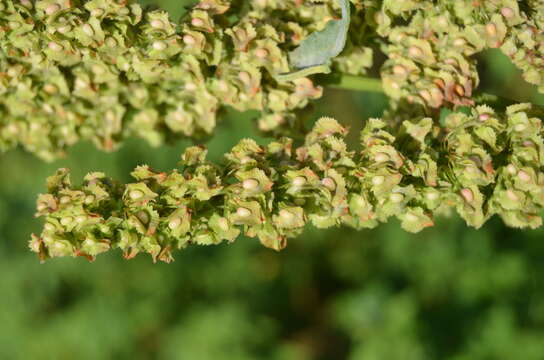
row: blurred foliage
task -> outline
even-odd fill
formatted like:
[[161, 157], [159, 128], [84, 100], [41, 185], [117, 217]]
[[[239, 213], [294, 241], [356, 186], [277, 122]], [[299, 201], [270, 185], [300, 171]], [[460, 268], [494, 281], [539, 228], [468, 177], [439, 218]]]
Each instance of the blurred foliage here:
[[[458, 218], [440, 219], [435, 227], [417, 235], [406, 234], [395, 221], [372, 231], [332, 230], [308, 230], [279, 254], [261, 247], [255, 239], [242, 239], [231, 245], [190, 248], [178, 254], [173, 265], [153, 264], [147, 256], [125, 261], [115, 253], [104, 255], [92, 264], [82, 259], [55, 259], [42, 265], [27, 249], [28, 236], [42, 225], [32, 218], [36, 193], [46, 191], [42, 180], [60, 166], [71, 167], [75, 178], [80, 178], [90, 169], [102, 170], [125, 182], [133, 166], [143, 163], [165, 170], [173, 167], [187, 142], [152, 150], [142, 141], [131, 141], [115, 154], [103, 154], [87, 143], [73, 147], [68, 157], [48, 165], [21, 151], [13, 151], [0, 158], [0, 359], [215, 359], [363, 359], [544, 360], [544, 230], [522, 231], [505, 228], [497, 218], [479, 230], [468, 229]], [[321, 113], [336, 117], [356, 131], [366, 118], [379, 115], [386, 103], [383, 96], [332, 90], [316, 105], [316, 119]], [[544, 103], [504, 58], [492, 52], [481, 56], [482, 87], [508, 97]], [[242, 137], [255, 136], [250, 114], [231, 113], [208, 144], [211, 158], [217, 159]], [[179, 1], [160, 1], [169, 10], [182, 8]]]

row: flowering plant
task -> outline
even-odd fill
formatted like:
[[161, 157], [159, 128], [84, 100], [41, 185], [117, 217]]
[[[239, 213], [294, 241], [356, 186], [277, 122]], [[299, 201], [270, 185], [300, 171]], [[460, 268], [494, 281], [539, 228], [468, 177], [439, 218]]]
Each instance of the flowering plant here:
[[[43, 258], [76, 254], [90, 258], [111, 248], [120, 248], [128, 259], [143, 251], [151, 254], [154, 260], [171, 261], [171, 251], [193, 244], [205, 245], [234, 240], [241, 234], [259, 238], [264, 245], [279, 250], [309, 222], [320, 228], [334, 226], [373, 227], [395, 215], [406, 230], [416, 232], [433, 224], [433, 216], [455, 209], [468, 224], [477, 227], [496, 214], [513, 227], [539, 227], [544, 196], [542, 109], [530, 104], [507, 104], [497, 97], [479, 92], [479, 78], [474, 54], [493, 48], [500, 49], [520, 69], [525, 79], [544, 92], [544, 2], [507, 0], [467, 1], [312, 0], [200, 1], [176, 24], [162, 11], [146, 9], [127, 1], [4, 0], [0, 1], [0, 61], [4, 70], [0, 79], [0, 151], [19, 145], [48, 161], [62, 155], [67, 147], [83, 139], [92, 140], [100, 149], [113, 150], [127, 137], [138, 136], [157, 146], [180, 137], [200, 138], [211, 135], [224, 108], [260, 111], [257, 128], [274, 138], [265, 146], [246, 138], [225, 155], [224, 163], [208, 162], [204, 147], [190, 147], [183, 153], [179, 169], [163, 174], [143, 165], [133, 170], [134, 184], [120, 184], [100, 173], [89, 173], [81, 186], [71, 185], [68, 170], [62, 169], [48, 179], [48, 193], [38, 197], [38, 215], [46, 217], [43, 233], [33, 236], [29, 246]], [[381, 119], [368, 119], [361, 134], [362, 151], [350, 150], [343, 140], [347, 130], [336, 120], [322, 117], [309, 132], [304, 130], [304, 110], [330, 86], [367, 91], [383, 91], [390, 99], [390, 108]]]

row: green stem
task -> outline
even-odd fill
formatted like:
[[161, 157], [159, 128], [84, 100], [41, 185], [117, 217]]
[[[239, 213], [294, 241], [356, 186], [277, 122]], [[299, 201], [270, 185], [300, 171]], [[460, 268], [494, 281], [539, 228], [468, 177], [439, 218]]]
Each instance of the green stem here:
[[362, 77], [358, 76], [348, 75], [343, 74], [339, 79], [341, 81], [329, 85], [330, 87], [348, 90], [383, 93], [384, 91], [382, 86], [381, 79], [377, 78]]
[[[369, 92], [384, 93], [381, 80], [382, 79], [376, 78], [342, 74], [334, 79], [337, 81], [326, 84], [328, 87], [346, 90]], [[478, 94], [484, 98], [488, 98], [484, 103], [492, 104], [503, 107], [503, 108], [514, 103], [525, 102], [529, 102], [538, 107], [542, 107], [543, 105], [537, 101], [530, 101], [533, 99], [524, 99], [526, 100], [508, 98], [500, 95], [483, 91]]]

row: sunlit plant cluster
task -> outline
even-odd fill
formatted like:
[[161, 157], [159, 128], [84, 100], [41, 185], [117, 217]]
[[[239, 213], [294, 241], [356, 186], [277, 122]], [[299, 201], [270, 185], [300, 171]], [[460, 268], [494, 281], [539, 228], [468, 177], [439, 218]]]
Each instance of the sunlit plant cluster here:
[[[81, 140], [92, 140], [100, 150], [115, 150], [127, 137], [142, 137], [155, 147], [182, 137], [198, 139], [212, 134], [225, 109], [257, 111], [257, 128], [272, 138], [265, 146], [247, 138], [230, 150], [221, 164], [208, 161], [204, 147], [192, 146], [183, 153], [179, 169], [159, 173], [144, 165], [133, 170], [134, 183], [121, 184], [101, 173], [91, 172], [78, 187], [70, 182], [68, 169], [61, 169], [48, 180], [48, 192], [37, 199], [38, 215], [46, 218], [43, 233], [33, 236], [29, 247], [44, 259], [57, 256], [93, 256], [113, 248], [120, 248], [128, 259], [144, 251], [156, 260], [171, 261], [173, 251], [194, 244], [206, 245], [235, 240], [240, 234], [259, 238], [262, 244], [279, 251], [309, 223], [320, 228], [342, 225], [369, 229], [396, 216], [407, 231], [416, 232], [433, 225], [433, 217], [455, 211], [470, 225], [478, 227], [495, 214], [511, 227], [540, 227], [544, 201], [544, 144], [542, 138], [542, 111], [537, 105], [508, 103], [480, 91], [476, 54], [489, 49], [500, 49], [520, 70], [525, 80], [544, 92], [544, 1], [394, 0], [263, 0], [253, 1], [201, 0], [176, 23], [164, 11], [147, 9], [129, 1], [1, 0], [0, 5], [0, 101], [0, 151], [19, 145], [47, 161], [62, 156], [67, 148]], [[381, 119], [367, 119], [360, 137], [361, 152], [349, 148], [343, 140], [348, 131], [336, 120], [322, 117], [309, 132], [304, 129], [310, 102], [321, 97], [328, 86], [385, 92], [391, 104]]]

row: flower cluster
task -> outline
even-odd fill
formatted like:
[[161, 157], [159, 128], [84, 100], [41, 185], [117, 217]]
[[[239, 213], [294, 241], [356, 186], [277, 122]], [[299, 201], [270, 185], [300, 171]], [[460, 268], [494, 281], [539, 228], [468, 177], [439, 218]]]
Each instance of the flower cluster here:
[[[297, 1], [252, 1], [247, 3], [222, 0], [203, 0], [194, 6], [181, 23], [173, 23], [165, 11], [147, 10], [129, 1], [90, 0], [86, 1], [62, 0], [0, 0], [0, 66], [3, 70], [0, 77], [0, 152], [19, 145], [45, 159], [49, 160], [62, 155], [66, 147], [82, 139], [92, 141], [99, 149], [112, 150], [127, 136], [143, 137], [154, 146], [180, 136], [198, 137], [211, 134], [216, 125], [218, 112], [227, 105], [241, 111], [258, 109], [262, 114], [258, 125], [265, 131], [278, 131], [282, 127], [290, 128], [297, 119], [292, 112], [306, 106], [309, 100], [321, 97], [322, 89], [305, 77], [282, 83], [275, 81], [274, 76], [289, 71], [288, 53], [311, 33], [324, 27], [327, 21], [337, 16], [338, 6], [333, 0], [301, 4]], [[344, 69], [358, 67], [353, 72], [360, 73], [370, 66], [370, 52], [355, 48], [346, 52], [346, 58], [338, 60], [338, 67]]]
[[[62, 156], [66, 148], [82, 139], [94, 142], [99, 149], [114, 150], [125, 137], [139, 136], [155, 146], [182, 136], [198, 138], [211, 134], [216, 126], [219, 112], [227, 106], [240, 111], [255, 110], [260, 112], [258, 123], [260, 130], [276, 135], [288, 135], [293, 128], [300, 128], [297, 112], [322, 95], [323, 88], [304, 75], [284, 81], [278, 76], [292, 72], [288, 55], [312, 34], [325, 28], [328, 22], [339, 17], [339, 1], [262, 0], [247, 2], [224, 0], [200, 0], [179, 23], [174, 23], [164, 11], [147, 10], [130, 1], [85, 0], [0, 0], [0, 66], [5, 70], [0, 77], [0, 152], [19, 145], [47, 160]], [[393, 99], [419, 103], [432, 108], [456, 105], [474, 105], [474, 92], [479, 82], [474, 54], [489, 48], [500, 48], [522, 70], [526, 80], [543, 88], [544, 15], [542, 1], [534, 0], [521, 4], [516, 0], [462, 1], [372, 1], [352, 0], [348, 40], [342, 54], [331, 60], [334, 74], [362, 75], [373, 66], [374, 50], [380, 48], [388, 58], [381, 67], [383, 89]]]
[[180, 168], [168, 173], [152, 171], [148, 166], [140, 166], [132, 173], [135, 183], [122, 185], [97, 172], [87, 175], [82, 186], [72, 186], [67, 169], [62, 169], [48, 179], [48, 193], [40, 196], [37, 202], [37, 215], [46, 217], [43, 232], [31, 240], [29, 247], [43, 259], [59, 256], [84, 256], [91, 259], [98, 254], [113, 248], [120, 248], [128, 259], [141, 252], [149, 253], [155, 260], [172, 261], [172, 251], [192, 244], [207, 245], [234, 240], [241, 234], [258, 238], [263, 245], [278, 250], [286, 246], [287, 239], [298, 235], [308, 222], [319, 228], [343, 225], [359, 228], [372, 228], [392, 217], [398, 218], [406, 231], [416, 232], [433, 225], [433, 215], [449, 213], [453, 208], [470, 226], [479, 227], [493, 215], [498, 214], [508, 226], [537, 228], [542, 222], [539, 214], [544, 206], [544, 151], [542, 115], [528, 104], [517, 104], [500, 113], [485, 105], [447, 114], [438, 125], [432, 118], [418, 117], [392, 126], [379, 119], [370, 119], [361, 133], [362, 150], [358, 153], [348, 150], [343, 138], [348, 131], [332, 118], [321, 118], [300, 147], [287, 137], [262, 147], [252, 140], [243, 140], [226, 155], [224, 163], [217, 165], [206, 160], [206, 150], [201, 147], [189, 147], [181, 157]]
[[384, 1], [382, 5], [372, 9], [377, 33], [390, 41], [381, 47], [388, 57], [381, 70], [384, 89], [388, 95], [394, 99], [403, 99], [435, 108], [450, 104], [457, 105], [474, 105], [474, 91], [480, 81], [473, 55], [487, 49], [500, 48], [523, 72], [526, 80], [539, 86], [544, 92], [544, 79], [542, 75], [544, 67], [544, 30], [542, 1], [530, 1], [521, 11], [519, 2], [514, 0], [467, 1], [442, 1]]
[[508, 35], [506, 40], [502, 46], [501, 49], [513, 62], [522, 71], [524, 79], [530, 83], [538, 86], [540, 92], [544, 94], [544, 2], [540, 0], [528, 1], [528, 5], [531, 11], [529, 20], [516, 24]]

